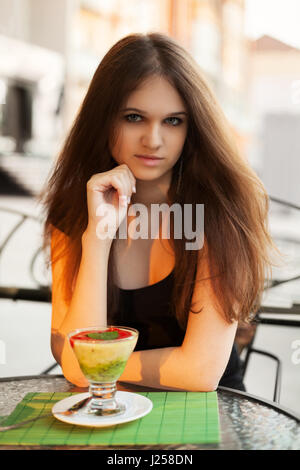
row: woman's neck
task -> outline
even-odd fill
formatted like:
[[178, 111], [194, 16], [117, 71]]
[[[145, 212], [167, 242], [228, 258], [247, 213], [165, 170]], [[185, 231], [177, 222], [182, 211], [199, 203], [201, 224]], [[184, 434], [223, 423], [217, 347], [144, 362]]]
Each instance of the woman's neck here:
[[161, 204], [169, 202], [168, 197], [168, 192], [171, 181], [170, 176], [163, 175], [166, 177], [156, 180], [148, 181], [136, 179], [136, 193], [132, 193], [131, 204], [139, 203], [144, 205], [147, 207], [151, 207], [151, 204]]

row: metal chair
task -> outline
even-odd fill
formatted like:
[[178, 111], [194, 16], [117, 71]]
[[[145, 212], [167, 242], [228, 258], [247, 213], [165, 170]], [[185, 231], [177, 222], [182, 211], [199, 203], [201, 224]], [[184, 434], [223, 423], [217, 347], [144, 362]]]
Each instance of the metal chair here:
[[[250, 357], [252, 354], [256, 354], [267, 357], [271, 359], [276, 362], [276, 368], [274, 389], [273, 396], [273, 401], [279, 403], [280, 401], [280, 397], [282, 381], [282, 363], [279, 357], [269, 352], [258, 349], [253, 346], [255, 336], [254, 334], [251, 340], [246, 349], [246, 353], [245, 358], [242, 362], [242, 376], [244, 381], [249, 362]], [[256, 320], [256, 324], [263, 323], [262, 319], [260, 318], [258, 313]], [[299, 324], [300, 327], [300, 321]]]
[[[38, 246], [38, 249], [33, 253], [28, 271], [29, 271], [29, 276], [35, 285], [35, 287], [31, 288], [18, 287], [14, 286], [6, 287], [0, 286], [0, 298], [14, 300], [23, 300], [43, 302], [51, 302], [51, 286], [41, 283], [35, 274], [35, 266], [39, 256], [42, 252], [42, 248]], [[15, 215], [19, 217], [19, 219], [10, 230], [0, 245], [0, 258], [15, 234], [29, 220], [33, 220], [40, 224], [41, 224], [41, 220], [37, 217], [14, 209], [0, 207], [0, 213], [3, 212]]]
[[[261, 314], [271, 315], [278, 314], [300, 314], [300, 304], [294, 302], [291, 307], [287, 308], [272, 306], [261, 306], [258, 313], [255, 318], [254, 322], [256, 326], [263, 325], [277, 325], [289, 327], [300, 327], [300, 318], [295, 320], [285, 319], [267, 318]], [[246, 347], [246, 354], [244, 359], [242, 362], [242, 368], [243, 378], [244, 378], [249, 364], [249, 360], [252, 354], [268, 357], [275, 362], [276, 366], [273, 397], [273, 401], [279, 403], [282, 383], [282, 362], [279, 357], [271, 353], [254, 347], [255, 336], [256, 330], [255, 331]], [[265, 290], [274, 288], [280, 285], [300, 279], [300, 275], [282, 280], [272, 280], [270, 284], [265, 287]], [[299, 211], [300, 207], [294, 204], [272, 197], [269, 199], [274, 202], [289, 208], [295, 209]], [[291, 240], [287, 240], [300, 244], [300, 240]], [[281, 240], [287, 241], [285, 238]]]
[[[21, 300], [35, 302], [51, 303], [51, 288], [49, 285], [42, 282], [38, 278], [36, 274], [36, 266], [39, 257], [42, 253], [42, 248], [38, 247], [32, 254], [28, 268], [28, 278], [33, 282], [33, 287], [28, 288], [19, 286], [0, 286], [0, 299], [8, 299], [14, 301]], [[18, 231], [22, 230], [27, 221], [34, 221], [41, 226], [41, 220], [37, 217], [15, 209], [0, 207], [0, 215], [3, 213], [10, 214], [16, 217], [16, 221], [8, 231], [8, 232], [0, 244], [0, 261], [5, 250], [9, 248], [9, 244]], [[56, 363], [45, 371], [49, 371], [58, 365]]]

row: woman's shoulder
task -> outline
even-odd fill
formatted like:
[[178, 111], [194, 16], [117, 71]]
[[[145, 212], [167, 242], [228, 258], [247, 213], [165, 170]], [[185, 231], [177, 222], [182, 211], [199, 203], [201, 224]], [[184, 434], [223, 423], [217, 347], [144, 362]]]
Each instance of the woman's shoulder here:
[[68, 249], [70, 240], [68, 236], [66, 233], [56, 226], [55, 226], [51, 224], [50, 229], [50, 244], [52, 256], [52, 262], [53, 262], [59, 258], [66, 253], [65, 249]]

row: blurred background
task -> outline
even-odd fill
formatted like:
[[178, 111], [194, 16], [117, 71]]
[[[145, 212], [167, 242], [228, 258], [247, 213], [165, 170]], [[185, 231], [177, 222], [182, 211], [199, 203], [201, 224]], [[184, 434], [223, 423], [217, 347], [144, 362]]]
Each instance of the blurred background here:
[[[282, 362], [281, 404], [300, 412], [300, 330], [299, 325], [300, 297], [300, 31], [296, 20], [300, 18], [300, 1], [293, 0], [0, 0], [0, 288], [0, 377], [36, 374], [43, 372], [62, 373], [59, 367], [51, 368], [54, 362], [50, 348], [51, 305], [42, 296], [34, 301], [25, 300], [29, 288], [41, 291], [52, 283], [40, 249], [42, 213], [36, 198], [43, 186], [73, 121], [96, 68], [104, 55], [117, 40], [133, 32], [159, 31], [175, 38], [194, 56], [210, 83], [231, 125], [240, 150], [262, 180], [270, 197], [270, 232], [284, 256], [284, 263], [272, 272], [278, 285], [266, 290], [263, 302], [262, 318], [274, 318], [276, 324], [261, 323], [251, 338], [255, 347], [276, 354]], [[245, 381], [248, 392], [271, 399], [273, 394], [275, 366], [269, 358], [253, 354], [249, 362]], [[11, 287], [23, 288], [18, 294]], [[281, 318], [291, 323], [280, 324]]]

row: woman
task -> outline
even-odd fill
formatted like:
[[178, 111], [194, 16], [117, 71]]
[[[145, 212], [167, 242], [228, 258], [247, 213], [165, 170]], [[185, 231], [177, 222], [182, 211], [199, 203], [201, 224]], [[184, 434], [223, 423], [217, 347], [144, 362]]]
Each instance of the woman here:
[[[78, 386], [88, 386], [66, 339], [68, 331], [79, 328], [109, 324], [135, 326], [140, 333], [136, 349], [130, 357], [120, 380], [154, 387], [195, 391], [212, 391], [219, 385], [245, 390], [241, 375], [241, 367], [234, 340], [239, 321], [248, 322], [258, 309], [266, 275], [271, 266], [269, 251], [273, 244], [267, 229], [268, 198], [262, 183], [238, 153], [225, 118], [196, 62], [176, 41], [162, 34], [131, 34], [116, 43], [104, 57], [95, 73], [80, 110], [60, 155], [44, 196], [46, 211], [45, 246], [51, 244], [52, 282], [52, 324], [51, 345], [53, 354], [67, 379]], [[156, 238], [135, 238], [126, 233], [126, 238], [116, 237], [124, 221], [137, 227], [137, 218], [127, 209], [131, 202], [151, 210], [154, 204], [192, 205], [194, 217], [197, 204], [204, 204], [205, 212], [204, 244], [197, 249], [186, 250], [186, 234], [179, 238], [174, 237], [175, 220], [171, 220], [171, 237], [163, 240], [160, 226]], [[137, 155], [157, 156], [159, 160], [150, 160]], [[105, 216], [100, 207], [109, 209]]]

